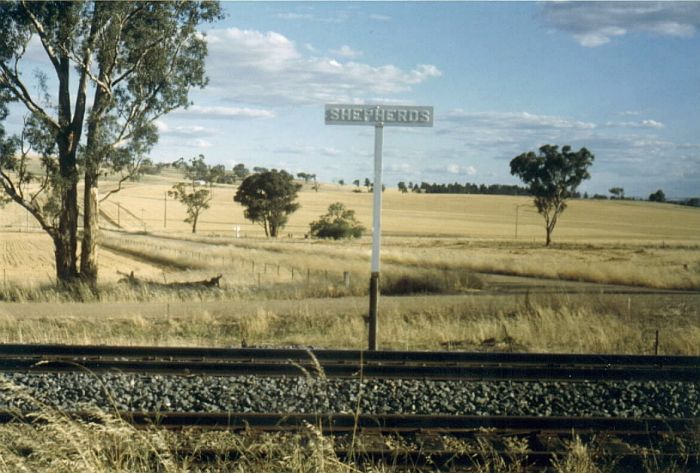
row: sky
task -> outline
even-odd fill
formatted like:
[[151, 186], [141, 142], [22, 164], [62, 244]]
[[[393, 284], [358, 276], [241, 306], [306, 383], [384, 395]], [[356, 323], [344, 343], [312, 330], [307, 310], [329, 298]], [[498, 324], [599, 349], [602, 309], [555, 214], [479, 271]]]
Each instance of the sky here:
[[384, 129], [384, 183], [394, 187], [398, 181], [493, 184], [520, 184], [510, 173], [510, 159], [546, 144], [588, 148], [595, 156], [590, 178], [578, 188], [582, 192], [608, 194], [608, 188], [623, 187], [627, 196], [645, 197], [661, 188], [669, 199], [700, 196], [700, 2], [258, 2], [223, 2], [226, 18], [204, 28], [209, 50], [207, 61], [208, 87], [191, 92], [192, 106], [159, 119], [160, 140], [150, 154], [155, 161], [166, 162], [203, 154], [209, 164], [260, 166], [316, 174], [321, 182], [351, 181], [373, 176], [373, 127], [324, 125], [324, 105], [334, 103], [425, 105], [435, 107], [434, 127]]

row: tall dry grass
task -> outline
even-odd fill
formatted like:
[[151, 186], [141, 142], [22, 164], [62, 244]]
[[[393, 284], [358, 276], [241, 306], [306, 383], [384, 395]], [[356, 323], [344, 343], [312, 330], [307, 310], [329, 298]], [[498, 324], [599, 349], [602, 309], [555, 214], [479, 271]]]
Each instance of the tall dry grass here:
[[[654, 354], [656, 330], [660, 335], [659, 351], [663, 354], [700, 355], [700, 321], [698, 301], [656, 297], [634, 299], [626, 295], [557, 294], [531, 295], [508, 296], [474, 295], [381, 297], [379, 303], [379, 344], [381, 348], [417, 350], [430, 349], [549, 352]], [[150, 345], [175, 346], [239, 346], [244, 342], [250, 346], [306, 346], [361, 349], [366, 346], [367, 335], [366, 316], [368, 304], [365, 297], [345, 297], [335, 299], [200, 301], [65, 304], [47, 303], [0, 305], [0, 342]]]

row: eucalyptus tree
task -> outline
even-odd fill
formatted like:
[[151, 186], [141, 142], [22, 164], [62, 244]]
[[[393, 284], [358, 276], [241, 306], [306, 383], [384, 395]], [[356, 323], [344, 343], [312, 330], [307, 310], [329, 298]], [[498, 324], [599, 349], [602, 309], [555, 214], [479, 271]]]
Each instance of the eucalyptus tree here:
[[[51, 237], [54, 243], [57, 279], [65, 283], [82, 280], [94, 285], [97, 279], [98, 187], [100, 176], [113, 172], [119, 176], [116, 188], [106, 194], [101, 200], [120, 190], [123, 182], [135, 176], [145, 155], [159, 138], [153, 122], [176, 108], [187, 106], [189, 89], [206, 85], [204, 61], [207, 52], [205, 38], [196, 28], [203, 23], [221, 18], [219, 3], [181, 1], [159, 2], [0, 2], [0, 107], [0, 111], [7, 102], [18, 102], [27, 113], [21, 133], [8, 137], [0, 136], [0, 184], [10, 199], [25, 208]], [[34, 73], [34, 81], [27, 80], [26, 69], [35, 63], [37, 48], [50, 66]], [[78, 254], [79, 195], [78, 184], [83, 181], [83, 231], [79, 259]], [[41, 172], [31, 172], [29, 161], [32, 154], [40, 156]], [[55, 87], [54, 94], [49, 93], [49, 86]]]
[[301, 184], [295, 183], [292, 175], [284, 170], [272, 170], [251, 174], [242, 181], [233, 199], [245, 207], [244, 214], [245, 218], [258, 223], [264, 228], [266, 237], [277, 237], [280, 230], [286, 225], [289, 215], [297, 210], [300, 206], [296, 201]]
[[559, 217], [566, 207], [566, 200], [573, 196], [579, 184], [590, 177], [588, 169], [594, 160], [594, 156], [585, 147], [574, 153], [569, 145], [563, 146], [561, 150], [555, 145], [545, 145], [539, 148], [539, 155], [532, 152], [523, 153], [511, 160], [510, 164], [511, 174], [516, 175], [528, 186], [530, 194], [534, 196], [534, 203], [538, 211], [545, 218], [546, 246], [551, 244], [551, 236]]

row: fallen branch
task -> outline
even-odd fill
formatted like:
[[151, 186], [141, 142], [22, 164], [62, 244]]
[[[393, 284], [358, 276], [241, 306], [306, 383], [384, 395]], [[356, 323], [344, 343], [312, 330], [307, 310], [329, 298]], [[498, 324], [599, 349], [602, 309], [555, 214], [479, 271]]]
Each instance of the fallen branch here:
[[158, 283], [156, 282], [143, 280], [135, 276], [133, 270], [128, 274], [118, 271], [116, 272], [124, 277], [117, 282], [122, 283], [126, 283], [135, 286], [141, 286], [145, 285], [162, 287], [177, 288], [219, 288], [222, 275], [220, 274], [209, 279], [194, 281], [163, 283]]

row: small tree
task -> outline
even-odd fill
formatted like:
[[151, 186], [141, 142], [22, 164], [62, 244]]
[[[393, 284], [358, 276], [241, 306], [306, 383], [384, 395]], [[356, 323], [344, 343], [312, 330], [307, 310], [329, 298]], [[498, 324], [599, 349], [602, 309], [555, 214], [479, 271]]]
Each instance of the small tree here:
[[250, 174], [250, 172], [245, 166], [243, 163], [239, 163], [234, 166], [232, 170], [233, 172], [234, 177], [234, 181], [237, 179], [243, 180], [244, 179]]
[[359, 179], [355, 179], [354, 181], [353, 179], [353, 185], [354, 185], [359, 188], [360, 184], [360, 180]]
[[284, 170], [278, 171], [274, 169], [270, 171], [260, 172], [249, 176], [241, 183], [234, 197], [234, 201], [240, 203], [245, 207], [244, 216], [250, 220], [258, 223], [264, 228], [266, 237], [277, 237], [278, 231], [286, 225], [289, 215], [299, 208], [299, 204], [295, 202], [301, 185], [294, 182], [293, 176]]
[[297, 174], [297, 178], [302, 179], [303, 179], [305, 183], [309, 183], [308, 182], [311, 178], [311, 174], [304, 172], [300, 172], [298, 173]]
[[666, 198], [664, 192], [660, 189], [655, 192], [649, 195], [649, 201], [658, 202], [665, 202]]
[[204, 155], [200, 154], [198, 156], [191, 159], [189, 163], [184, 163], [185, 174], [185, 178], [186, 178], [192, 181], [209, 181], [211, 176], [209, 166], [205, 163], [205, 159]]
[[356, 219], [354, 211], [346, 208], [341, 202], [335, 202], [329, 206], [327, 214], [321, 216], [319, 220], [315, 221], [310, 224], [310, 234], [318, 238], [329, 238], [333, 239], [352, 238], [357, 238], [361, 237], [365, 229]]
[[205, 188], [198, 186], [193, 182], [187, 183], [181, 182], [174, 185], [168, 193], [169, 196], [174, 198], [186, 206], [187, 217], [184, 221], [192, 224], [192, 233], [196, 233], [198, 219], [201, 213], [210, 207], [211, 196], [210, 191]]
[[618, 199], [624, 200], [624, 189], [620, 187], [614, 187], [608, 190], [613, 195]]
[[586, 148], [582, 148], [577, 152], [572, 152], [570, 146], [564, 146], [560, 152], [557, 145], [544, 145], [539, 150], [539, 156], [532, 152], [523, 153], [515, 158], [510, 162], [511, 174], [516, 175], [528, 186], [536, 207], [545, 220], [546, 238], [546, 246], [550, 245], [552, 233], [559, 217], [566, 207], [566, 200], [572, 196], [581, 182], [590, 177], [588, 167], [592, 164], [594, 157]]
[[408, 191], [408, 189], [405, 183], [405, 182], [402, 181], [398, 183], [398, 190], [402, 193], [407, 193]]

